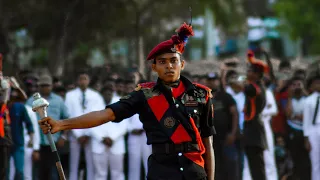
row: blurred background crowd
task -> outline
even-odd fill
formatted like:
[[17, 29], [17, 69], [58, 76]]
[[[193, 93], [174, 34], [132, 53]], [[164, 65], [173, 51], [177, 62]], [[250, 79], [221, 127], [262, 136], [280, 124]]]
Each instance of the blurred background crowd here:
[[[216, 179], [251, 179], [247, 161], [241, 145], [241, 130], [243, 126], [243, 111], [244, 97], [242, 90], [246, 72], [246, 49], [252, 49], [260, 59], [259, 50], [263, 49], [269, 52], [275, 75], [264, 77], [264, 83], [267, 88], [267, 104], [262, 115], [268, 141], [268, 148], [265, 152], [266, 169], [268, 180], [287, 179], [307, 180], [320, 173], [318, 137], [311, 140], [305, 137], [303, 121], [306, 117], [310, 121], [319, 119], [320, 113], [310, 112], [304, 118], [304, 100], [319, 90], [319, 76], [320, 28], [317, 24], [319, 13], [316, 7], [320, 5], [317, 0], [302, 1], [288, 0], [226, 0], [220, 1], [198, 0], [119, 0], [115, 1], [85, 0], [25, 0], [0, 1], [0, 53], [4, 54], [3, 67], [4, 75], [14, 77], [10, 100], [10, 111], [13, 142], [11, 157], [10, 179], [58, 179], [53, 157], [46, 137], [39, 129], [36, 121], [40, 118], [31, 109], [33, 93], [38, 92], [49, 101], [48, 115], [58, 119], [77, 116], [92, 111], [102, 109], [108, 104], [115, 102], [133, 90], [138, 83], [156, 80], [145, 58], [154, 45], [171, 36], [172, 32], [183, 22], [191, 22], [196, 35], [189, 40], [184, 55], [187, 65], [183, 75], [195, 82], [209, 86], [215, 91], [215, 126], [217, 131], [214, 147], [216, 155]], [[145, 135], [137, 115], [118, 125], [111, 125], [106, 129], [75, 130], [54, 135], [67, 179], [73, 180], [86, 179], [105, 180], [107, 176], [113, 180], [121, 179], [142, 180], [147, 169], [147, 158], [151, 152], [150, 147], [146, 145]], [[229, 134], [232, 128], [238, 129], [237, 134]], [[313, 110], [319, 108], [315, 102], [313, 107], [306, 107]]]

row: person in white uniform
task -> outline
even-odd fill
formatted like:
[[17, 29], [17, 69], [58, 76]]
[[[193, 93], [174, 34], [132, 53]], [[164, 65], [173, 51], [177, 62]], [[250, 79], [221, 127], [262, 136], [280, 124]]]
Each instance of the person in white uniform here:
[[[147, 145], [147, 140], [145, 131], [143, 129], [143, 125], [140, 120], [138, 114], [136, 114], [129, 119], [128, 124], [128, 130], [129, 134], [128, 139], [128, 180], [141, 180], [141, 161], [143, 162], [143, 166], [145, 174], [148, 170], [148, 165], [147, 167], [148, 158], [151, 154], [152, 153], [152, 149], [150, 145]], [[132, 82], [128, 82], [126, 86], [126, 90], [129, 92], [133, 91], [135, 85], [133, 81]]]
[[[66, 98], [65, 103], [68, 109], [70, 117], [76, 117], [84, 114], [89, 112], [96, 111], [100, 110], [104, 108], [104, 102], [102, 96], [97, 92], [87, 87], [89, 86], [90, 80], [89, 75], [84, 71], [79, 73], [78, 78], [78, 87], [75, 89], [70, 91], [66, 94]], [[70, 175], [69, 180], [78, 180], [78, 169], [80, 157], [81, 148], [83, 148], [85, 153], [85, 157], [87, 174], [87, 180], [91, 180], [94, 179], [93, 157], [92, 156], [91, 140], [90, 129], [76, 129], [71, 131], [70, 140]]]
[[[100, 126], [91, 129], [92, 139], [93, 162], [94, 166], [95, 173], [94, 180], [106, 180], [108, 176], [108, 170], [110, 167], [111, 176], [111, 180], [125, 180], [124, 169], [123, 170], [124, 165], [125, 143], [124, 136], [127, 131], [127, 122], [126, 120], [120, 123], [114, 123], [104, 124]], [[120, 99], [117, 97], [111, 98], [112, 94], [112, 90], [110, 86], [102, 87], [102, 94], [106, 103], [101, 107], [103, 108], [111, 102], [116, 102]]]
[[320, 107], [319, 103], [320, 99], [320, 75], [317, 75], [310, 80], [311, 82], [311, 88], [314, 92], [306, 98], [305, 103], [303, 114], [303, 127], [304, 135], [306, 139], [306, 143], [305, 145], [308, 150], [310, 150], [310, 155], [312, 171], [311, 174], [312, 180], [320, 180]]
[[273, 132], [271, 126], [271, 121], [272, 117], [278, 113], [277, 106], [274, 95], [270, 89], [266, 89], [266, 105], [261, 115], [262, 115], [262, 119], [263, 121], [266, 134], [267, 143], [268, 147], [264, 152], [264, 157], [266, 172], [267, 176], [267, 180], [277, 180], [278, 176], [276, 166], [274, 148], [274, 141]]

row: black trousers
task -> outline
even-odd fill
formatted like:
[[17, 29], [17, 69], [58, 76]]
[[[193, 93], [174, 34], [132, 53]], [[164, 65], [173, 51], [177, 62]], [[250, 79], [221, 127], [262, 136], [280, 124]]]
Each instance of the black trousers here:
[[249, 169], [250, 167], [251, 176], [253, 180], [266, 180], [266, 176], [264, 159], [263, 152], [265, 150], [259, 147], [245, 147], [245, 152], [248, 159]]
[[304, 143], [304, 139], [303, 132], [290, 128], [289, 131], [289, 135], [288, 146], [289, 150], [293, 163], [293, 175], [294, 179], [299, 180], [311, 180], [311, 163], [309, 153], [305, 148]]
[[8, 146], [0, 146], [0, 180], [6, 180], [8, 178], [8, 174], [7, 174], [9, 166], [10, 152], [10, 147]]
[[50, 146], [41, 146], [40, 149], [40, 153], [39, 172], [39, 180], [58, 180], [58, 173], [55, 167], [55, 157], [51, 150]]

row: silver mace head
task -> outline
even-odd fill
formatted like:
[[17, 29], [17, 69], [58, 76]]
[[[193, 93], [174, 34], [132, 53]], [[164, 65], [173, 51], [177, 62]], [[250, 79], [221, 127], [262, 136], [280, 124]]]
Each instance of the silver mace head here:
[[38, 112], [41, 118], [47, 117], [46, 109], [49, 105], [49, 103], [46, 99], [42, 98], [40, 94], [39, 93], [35, 93], [33, 96], [34, 101], [33, 101], [32, 105], [32, 109], [34, 112]]

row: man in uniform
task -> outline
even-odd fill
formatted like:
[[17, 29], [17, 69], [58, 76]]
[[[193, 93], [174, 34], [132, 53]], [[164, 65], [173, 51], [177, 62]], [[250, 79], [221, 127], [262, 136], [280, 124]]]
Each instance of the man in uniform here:
[[262, 84], [262, 79], [265, 72], [266, 74], [269, 70], [268, 66], [263, 62], [254, 58], [253, 52], [249, 51], [248, 54], [249, 65], [247, 73], [247, 79], [248, 81], [244, 88], [245, 98], [245, 110], [244, 108], [245, 116], [245, 120], [243, 133], [244, 137], [244, 147], [246, 155], [247, 156], [252, 179], [255, 180], [265, 180], [266, 178], [264, 158], [263, 152], [266, 147], [266, 138], [265, 131], [263, 123], [261, 119], [261, 114], [266, 104], [266, 99], [265, 90]]
[[213, 125], [213, 107], [211, 101], [212, 96], [210, 89], [202, 85], [192, 83], [180, 74], [185, 65], [181, 57], [188, 37], [193, 35], [192, 26], [184, 24], [177, 30], [178, 34], [171, 37], [171, 39], [158, 44], [148, 55], [147, 60], [153, 60], [152, 70], [158, 73], [159, 78], [157, 82], [153, 82], [141, 84], [134, 91], [128, 95], [123, 97], [120, 101], [107, 106], [105, 110], [92, 112], [87, 114], [60, 122], [48, 117], [39, 122], [44, 133], [48, 133], [49, 129], [53, 133], [67, 129], [71, 129], [88, 128], [100, 125], [111, 121], [115, 122], [119, 122], [138, 113], [147, 135], [147, 143], [152, 145], [152, 155], [149, 157], [147, 179], [152, 180], [214, 180], [214, 156], [212, 144], [212, 136], [215, 132]]

